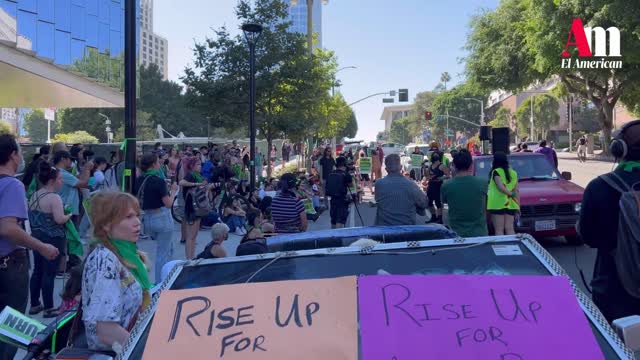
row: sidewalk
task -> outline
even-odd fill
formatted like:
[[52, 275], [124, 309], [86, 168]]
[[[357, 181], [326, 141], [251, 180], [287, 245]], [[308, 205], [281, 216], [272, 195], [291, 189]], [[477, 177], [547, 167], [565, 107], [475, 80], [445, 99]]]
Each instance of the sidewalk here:
[[[598, 150], [593, 154], [587, 154], [587, 159], [589, 160], [607, 162], [613, 162], [615, 161], [613, 157], [607, 156], [602, 155], [602, 151]], [[564, 152], [556, 151], [557, 155], [559, 159], [578, 160], [576, 152]]]

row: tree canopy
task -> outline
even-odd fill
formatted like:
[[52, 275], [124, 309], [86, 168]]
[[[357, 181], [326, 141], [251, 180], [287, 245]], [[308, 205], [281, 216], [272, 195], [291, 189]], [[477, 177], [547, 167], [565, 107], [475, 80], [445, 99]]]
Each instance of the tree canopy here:
[[[48, 139], [48, 128], [47, 121], [44, 117], [44, 112], [39, 109], [33, 109], [25, 118], [24, 122], [24, 126], [28, 136], [32, 142], [41, 143], [45, 143]], [[55, 136], [57, 124], [54, 122], [52, 122], [51, 127], [51, 137]]]
[[[533, 106], [534, 126], [534, 131], [539, 134], [539, 138], [546, 138], [551, 127], [558, 125], [560, 118], [558, 112], [559, 104], [557, 99], [552, 95], [542, 95], [534, 96]], [[522, 102], [516, 111], [518, 137], [525, 137], [530, 134], [531, 126], [531, 97]]]
[[10, 124], [3, 120], [0, 120], [0, 135], [3, 134], [9, 134], [13, 132], [13, 130]]
[[88, 144], [98, 143], [98, 139], [85, 131], [77, 131], [70, 133], [57, 133], [53, 140], [55, 142], [63, 142], [69, 144], [77, 143]]
[[[605, 137], [609, 138], [613, 124], [613, 108], [620, 99], [631, 107], [637, 106], [640, 84], [640, 42], [637, 37], [640, 32], [640, 8], [635, 0], [504, 0], [495, 11], [486, 11], [478, 15], [472, 21], [466, 48], [470, 52], [466, 60], [466, 71], [469, 79], [490, 90], [499, 89], [518, 91], [538, 82], [543, 82], [556, 75], [571, 93], [591, 102], [599, 112], [599, 121]], [[582, 19], [584, 26], [608, 28], [617, 26], [621, 35], [621, 59], [624, 65], [619, 69], [589, 69], [563, 68], [561, 54], [565, 48], [572, 24], [575, 18]], [[575, 64], [577, 50], [575, 46], [570, 46], [569, 51]]]

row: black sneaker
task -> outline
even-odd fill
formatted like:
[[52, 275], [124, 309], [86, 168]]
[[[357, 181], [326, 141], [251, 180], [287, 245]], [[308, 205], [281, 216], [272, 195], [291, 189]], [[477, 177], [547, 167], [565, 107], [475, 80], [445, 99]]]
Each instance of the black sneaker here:
[[185, 244], [186, 242], [186, 240], [182, 239], [180, 241], [181, 244]]

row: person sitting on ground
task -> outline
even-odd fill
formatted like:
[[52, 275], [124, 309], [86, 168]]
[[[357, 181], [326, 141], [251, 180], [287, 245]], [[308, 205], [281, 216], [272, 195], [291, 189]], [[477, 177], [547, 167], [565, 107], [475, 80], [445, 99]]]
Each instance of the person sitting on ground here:
[[448, 215], [449, 223], [449, 227], [462, 237], [474, 237], [487, 236], [488, 234], [486, 215], [487, 184], [485, 180], [478, 177], [473, 176], [473, 161], [471, 153], [468, 150], [464, 149], [459, 151], [453, 159], [453, 163], [456, 169], [456, 176], [452, 179], [447, 181], [442, 185], [441, 194], [442, 202], [449, 205], [449, 211]]
[[375, 224], [384, 226], [395, 225], [416, 225], [416, 213], [423, 213], [427, 206], [427, 199], [416, 183], [402, 176], [401, 173], [402, 167], [399, 155], [395, 154], [390, 154], [385, 159], [385, 164], [388, 175], [376, 182], [375, 201], [377, 205], [377, 211]]
[[271, 207], [271, 213], [277, 233], [294, 233], [303, 232], [307, 230], [308, 223], [303, 201], [296, 196], [295, 192], [297, 185], [297, 180], [294, 174], [286, 173], [281, 177], [279, 185], [279, 190], [272, 202]]
[[250, 210], [247, 215], [249, 227], [248, 233], [244, 236], [236, 250], [236, 256], [250, 255], [267, 253], [268, 251], [264, 234], [261, 224], [263, 222], [262, 215], [259, 211]]
[[226, 225], [229, 227], [230, 231], [234, 231], [236, 235], [240, 236], [244, 236], [246, 233], [244, 226], [246, 219], [245, 220], [246, 215], [245, 211], [241, 209], [239, 201], [236, 198], [228, 197], [224, 206], [223, 215], [222, 217]]
[[228, 239], [230, 228], [226, 224], [222, 223], [217, 223], [212, 226], [211, 231], [211, 241], [206, 245], [204, 249], [201, 253], [197, 255], [196, 259], [205, 259], [224, 258], [228, 256], [225, 250], [222, 245], [223, 242]]

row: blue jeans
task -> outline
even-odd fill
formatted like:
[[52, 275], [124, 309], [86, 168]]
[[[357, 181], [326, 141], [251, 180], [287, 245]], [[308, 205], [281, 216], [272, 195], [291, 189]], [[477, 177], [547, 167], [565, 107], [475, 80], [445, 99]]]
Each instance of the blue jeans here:
[[244, 217], [239, 216], [235, 215], [229, 215], [225, 223], [229, 227], [230, 231], [235, 231], [237, 227], [241, 227], [244, 225], [245, 221]]
[[164, 207], [157, 210], [146, 211], [142, 219], [146, 234], [156, 241], [156, 254], [154, 267], [155, 281], [158, 284], [161, 280], [161, 272], [163, 265], [172, 260], [174, 247], [174, 222], [169, 209]]

